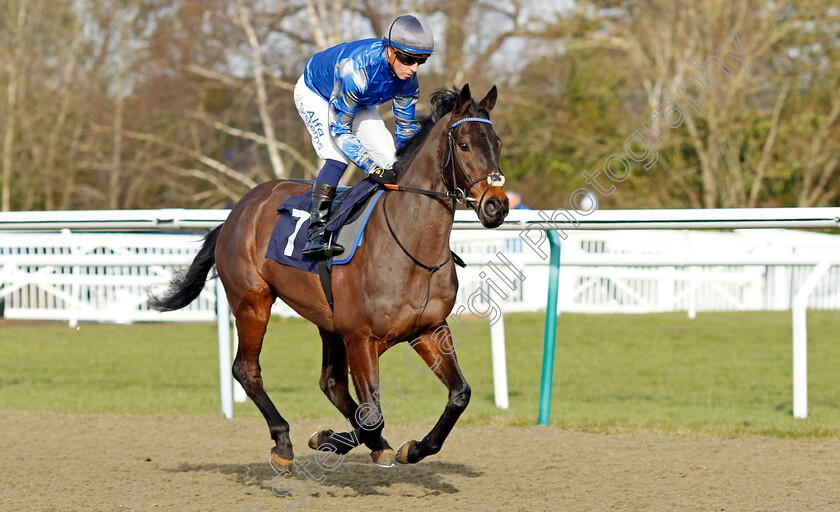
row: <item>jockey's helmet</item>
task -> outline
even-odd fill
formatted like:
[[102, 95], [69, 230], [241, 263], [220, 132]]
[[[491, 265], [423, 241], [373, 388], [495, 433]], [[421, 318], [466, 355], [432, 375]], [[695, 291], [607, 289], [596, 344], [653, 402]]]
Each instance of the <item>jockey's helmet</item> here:
[[387, 27], [383, 36], [383, 42], [387, 45], [391, 46], [405, 53], [416, 55], [428, 55], [434, 52], [434, 39], [431, 29], [427, 23], [420, 19], [412, 15], [403, 15], [398, 17]]

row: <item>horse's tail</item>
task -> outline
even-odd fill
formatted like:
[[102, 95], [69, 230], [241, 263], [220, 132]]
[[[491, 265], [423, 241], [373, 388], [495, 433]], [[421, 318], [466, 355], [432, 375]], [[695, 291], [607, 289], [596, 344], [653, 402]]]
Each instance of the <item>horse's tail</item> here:
[[149, 295], [148, 304], [150, 308], [160, 311], [174, 311], [185, 307], [197, 298], [205, 286], [207, 276], [215, 262], [214, 254], [217, 241], [222, 225], [219, 225], [205, 236], [203, 244], [201, 248], [188, 269], [176, 273], [169, 283], [168, 288], [162, 297], [153, 294]]

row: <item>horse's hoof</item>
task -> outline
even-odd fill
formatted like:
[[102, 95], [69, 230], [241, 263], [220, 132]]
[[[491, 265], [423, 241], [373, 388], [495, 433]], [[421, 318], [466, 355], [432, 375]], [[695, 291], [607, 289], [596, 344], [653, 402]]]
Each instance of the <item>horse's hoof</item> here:
[[307, 443], [310, 448], [316, 451], [319, 445], [319, 441], [318, 443], [320, 431], [315, 431], [309, 438]]
[[374, 464], [380, 467], [388, 468], [397, 467], [394, 450], [390, 448], [371, 452], [371, 457]]
[[412, 445], [417, 443], [414, 441], [406, 441], [397, 449], [396, 456], [396, 461], [401, 464], [409, 464], [419, 462], [419, 458], [417, 461], [409, 461], [409, 451]]
[[293, 465], [293, 459], [286, 459], [277, 455], [273, 450], [270, 454], [270, 458], [269, 461], [272, 468], [278, 475], [282, 475], [284, 473], [290, 473]]
[[307, 444], [310, 448], [317, 451], [322, 444], [321, 440], [323, 438], [327, 438], [334, 433], [332, 430], [323, 430], [314, 432], [310, 437]]

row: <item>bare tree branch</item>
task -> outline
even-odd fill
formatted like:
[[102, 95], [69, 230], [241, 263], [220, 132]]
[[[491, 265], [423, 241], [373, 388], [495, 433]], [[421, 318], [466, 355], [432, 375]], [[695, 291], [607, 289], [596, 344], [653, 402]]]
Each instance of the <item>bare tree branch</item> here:
[[786, 81], [778, 93], [771, 118], [770, 127], [770, 131], [765, 141], [760, 161], [756, 167], [755, 176], [751, 185], [750, 194], [747, 206], [751, 208], [756, 207], [763, 180], [766, 174], [767, 167], [770, 161], [773, 146], [777, 136], [782, 109], [791, 87], [790, 81]]
[[223, 74], [194, 65], [188, 65], [183, 68], [189, 72], [200, 76], [218, 81], [228, 86], [238, 89], [247, 86], [246, 82], [239, 80]]
[[[238, 0], [240, 20], [241, 26], [247, 35], [247, 39], [252, 51], [251, 57], [254, 68], [254, 79], [256, 84], [257, 104], [264, 131], [268, 140], [275, 141], [276, 137], [271, 117], [268, 110], [268, 102], [266, 88], [264, 80], [264, 68], [258, 40], [245, 7], [242, 0]], [[275, 145], [271, 144], [267, 146], [271, 164], [276, 178], [282, 179], [287, 177], [285, 166]]]
[[131, 5], [129, 13], [123, 17], [120, 27], [121, 39], [118, 54], [118, 70], [116, 80], [116, 87], [115, 112], [113, 123], [113, 140], [111, 166], [109, 171], [108, 192], [108, 208], [113, 209], [118, 209], [120, 205], [120, 197], [122, 189], [123, 174], [124, 170], [122, 157], [123, 147], [123, 122], [126, 94], [126, 77], [128, 68], [127, 59], [127, 51], [130, 35], [130, 28], [134, 23], [139, 13], [139, 4], [135, 3]]
[[47, 152], [44, 173], [45, 209], [50, 210], [54, 209], [55, 205], [54, 189], [55, 183], [55, 165], [58, 152], [59, 137], [65, 125], [72, 100], [74, 96], [70, 86], [74, 79], [74, 72], [76, 67], [81, 40], [82, 24], [77, 22], [74, 27], [73, 40], [60, 84], [61, 98], [58, 115], [51, 127], [47, 143]]
[[185, 155], [198, 161], [217, 172], [242, 184], [250, 189], [256, 187], [258, 183], [222, 163], [199, 152], [169, 141], [161, 137], [151, 134], [141, 133], [130, 131], [126, 131], [124, 135], [137, 140], [150, 141]]
[[318, 170], [316, 166], [293, 147], [285, 143], [277, 141], [273, 141], [253, 132], [249, 132], [232, 127], [211, 118], [203, 113], [199, 112], [194, 114], [194, 118], [211, 127], [230, 135], [250, 140], [267, 146], [273, 145], [289, 154], [293, 159], [303, 166], [306, 172], [314, 176]]
[[215, 190], [208, 190], [203, 193], [209, 195], [219, 191], [226, 196], [229, 200], [237, 201], [242, 195], [228, 188], [225, 183], [216, 176], [210, 173], [194, 168], [186, 169], [180, 168], [169, 163], [164, 160], [155, 160], [154, 163], [170, 172], [181, 176], [197, 178], [206, 181], [215, 187]]
[[20, 67], [22, 63], [22, 58], [26, 50], [23, 38], [27, 22], [28, 8], [28, 0], [20, 0], [14, 31], [14, 46], [9, 56], [5, 58], [8, 76], [8, 81], [6, 93], [6, 113], [2, 160], [2, 180], [0, 184], [2, 191], [0, 198], [0, 210], [9, 211], [11, 207], [11, 181], [14, 150], [14, 137], [16, 128], [20, 72]]

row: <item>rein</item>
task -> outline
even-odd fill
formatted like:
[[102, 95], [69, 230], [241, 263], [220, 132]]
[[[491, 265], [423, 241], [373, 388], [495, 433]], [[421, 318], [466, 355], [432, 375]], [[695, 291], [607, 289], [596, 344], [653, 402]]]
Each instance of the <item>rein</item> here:
[[388, 218], [386, 206], [388, 194], [385, 194], [383, 201], [383, 211], [388, 229], [399, 247], [415, 264], [430, 272], [430, 276], [448, 263], [451, 258], [452, 253], [451, 252], [445, 261], [439, 265], [431, 266], [424, 264], [415, 257], [403, 246], [392, 227]]
[[[400, 241], [390, 223], [387, 212], [387, 199], [389, 194], [385, 193], [383, 199], [383, 212], [387, 226], [392, 237], [403, 252], [417, 265], [429, 272], [427, 282], [427, 290], [420, 315], [418, 317], [418, 323], [424, 312], [429, 302], [431, 287], [432, 276], [452, 259], [453, 253], [450, 249], [447, 259], [443, 263], [433, 266], [427, 265], [420, 261], [409, 252]], [[460, 259], [456, 255], [456, 264]], [[454, 215], [454, 207], [453, 209], [453, 217]]]

